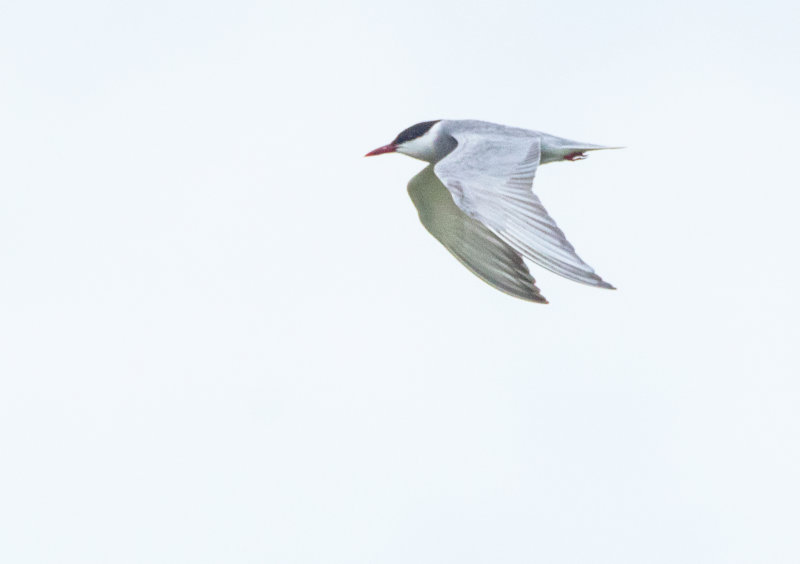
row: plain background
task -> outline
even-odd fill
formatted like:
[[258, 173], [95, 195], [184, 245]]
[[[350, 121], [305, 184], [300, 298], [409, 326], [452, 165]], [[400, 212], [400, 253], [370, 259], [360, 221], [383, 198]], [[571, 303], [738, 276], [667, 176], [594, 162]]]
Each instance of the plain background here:
[[[800, 124], [800, 7], [790, 1], [359, 2], [5, 1], [0, 9], [0, 561], [11, 563], [694, 563], [800, 562], [800, 402], [797, 135]], [[528, 304], [494, 291], [467, 272], [420, 226], [404, 185], [424, 164], [401, 156], [361, 157], [415, 122], [439, 118], [483, 119], [626, 148], [540, 168], [535, 190], [583, 257], [620, 290], [601, 292], [531, 268], [550, 305]]]

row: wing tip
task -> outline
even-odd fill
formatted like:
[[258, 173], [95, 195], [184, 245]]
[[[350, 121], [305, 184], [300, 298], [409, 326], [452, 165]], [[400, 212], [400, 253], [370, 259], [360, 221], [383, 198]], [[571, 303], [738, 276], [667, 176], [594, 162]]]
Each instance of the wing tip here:
[[523, 294], [518, 294], [517, 297], [527, 301], [536, 303], [545, 304], [549, 304], [549, 301], [541, 294], [539, 288], [534, 285], [530, 289], [530, 291]]
[[541, 291], [535, 283], [535, 280], [532, 279], [532, 283], [530, 289], [530, 293], [524, 298], [530, 301], [536, 303], [545, 304], [549, 304], [549, 302], [541, 293]]
[[514, 289], [506, 287], [493, 286], [510, 296], [524, 301], [543, 304], [549, 304], [549, 301], [541, 294], [539, 289], [534, 284], [532, 287], [520, 288], [514, 288]]

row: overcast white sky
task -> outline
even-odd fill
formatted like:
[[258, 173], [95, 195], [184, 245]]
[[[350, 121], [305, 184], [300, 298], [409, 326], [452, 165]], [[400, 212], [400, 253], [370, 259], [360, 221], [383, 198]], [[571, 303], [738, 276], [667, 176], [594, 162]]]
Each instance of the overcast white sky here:
[[[44, 2], [7, 0], [0, 5], [0, 533], [0, 561], [11, 563], [273, 563], [277, 564], [796, 563], [800, 560], [800, 403], [797, 131], [800, 127], [800, 9], [796, 2], [463, 2], [262, 2], [230, 1]], [[525, 303], [491, 289], [466, 271], [419, 224], [405, 184], [424, 164], [401, 156], [361, 157], [415, 122], [438, 118], [483, 119], [626, 148], [540, 169], [535, 190], [581, 254], [618, 292], [588, 288], [531, 267], [550, 306]]]

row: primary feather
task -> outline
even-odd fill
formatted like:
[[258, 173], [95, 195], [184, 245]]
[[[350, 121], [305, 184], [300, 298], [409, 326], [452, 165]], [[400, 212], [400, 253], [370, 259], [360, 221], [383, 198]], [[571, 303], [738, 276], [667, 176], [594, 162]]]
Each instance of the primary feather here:
[[542, 138], [522, 130], [507, 132], [493, 131], [489, 128], [469, 128], [446, 122], [443, 130], [455, 139], [457, 146], [434, 165], [434, 171], [451, 193], [455, 204], [468, 215], [490, 228], [504, 241], [528, 259], [562, 276], [585, 284], [606, 288], [614, 288], [598, 276], [591, 267], [582, 260], [532, 191], [532, 183], [542, 155]]
[[498, 289], [519, 298], [535, 302], [546, 303], [527, 267], [519, 254], [479, 221], [468, 216], [455, 204], [451, 195], [433, 171], [433, 166], [429, 165], [409, 181], [408, 192], [419, 214], [420, 221], [427, 230], [464, 265], [481, 279]]

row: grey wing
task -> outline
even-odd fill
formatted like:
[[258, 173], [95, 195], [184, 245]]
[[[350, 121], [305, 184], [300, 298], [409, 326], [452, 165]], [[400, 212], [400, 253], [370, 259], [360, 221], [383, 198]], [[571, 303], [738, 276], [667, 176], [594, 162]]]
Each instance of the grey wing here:
[[542, 296], [520, 255], [481, 223], [469, 217], [455, 205], [450, 193], [434, 173], [432, 164], [412, 178], [408, 185], [408, 192], [418, 212], [423, 226], [464, 265], [477, 276], [492, 286], [515, 297], [534, 302], [547, 303], [546, 299]]
[[540, 265], [566, 278], [597, 287], [614, 288], [599, 277], [590, 266], [581, 259], [532, 191], [532, 184], [541, 156], [541, 139], [535, 136], [511, 136], [499, 134], [456, 131], [450, 134], [457, 140], [457, 146], [451, 153], [434, 165], [434, 171], [450, 192], [456, 205], [468, 215], [488, 227], [519, 253]]

